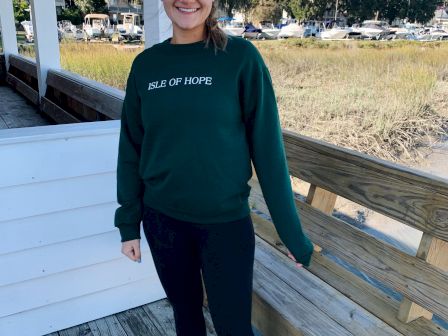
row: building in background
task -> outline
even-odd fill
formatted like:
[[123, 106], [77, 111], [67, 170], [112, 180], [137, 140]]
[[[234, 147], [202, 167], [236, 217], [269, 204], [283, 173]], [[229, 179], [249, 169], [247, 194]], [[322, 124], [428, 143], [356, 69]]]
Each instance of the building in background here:
[[65, 0], [55, 0], [56, 10], [57, 14], [59, 15], [61, 14], [63, 9], [65, 9]]
[[121, 23], [122, 18], [119, 13], [135, 13], [140, 15], [141, 22], [143, 22], [143, 2], [140, 0], [106, 0], [109, 15], [110, 19], [113, 24]]

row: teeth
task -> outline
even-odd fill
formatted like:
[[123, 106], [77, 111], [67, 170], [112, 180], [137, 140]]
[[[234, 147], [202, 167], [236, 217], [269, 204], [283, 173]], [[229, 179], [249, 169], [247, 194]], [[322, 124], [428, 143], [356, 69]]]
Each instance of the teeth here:
[[177, 8], [181, 11], [188, 12], [194, 12], [198, 9], [196, 8], [189, 9], [187, 8]]

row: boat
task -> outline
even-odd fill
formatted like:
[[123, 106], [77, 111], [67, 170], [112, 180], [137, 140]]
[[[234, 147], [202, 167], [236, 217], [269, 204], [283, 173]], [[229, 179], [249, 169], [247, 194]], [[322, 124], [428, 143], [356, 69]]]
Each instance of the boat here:
[[60, 20], [62, 21], [58, 21], [57, 26], [62, 38], [67, 39], [71, 39], [80, 40], [84, 38], [84, 34], [82, 30], [73, 25], [71, 21], [67, 20]]
[[106, 38], [110, 39], [114, 31], [110, 23], [109, 16], [105, 14], [99, 14], [91, 13], [93, 14], [88, 14], [84, 17], [83, 30], [85, 34], [85, 40], [95, 39]]
[[142, 28], [140, 26], [140, 15], [135, 13], [121, 13], [122, 19], [122, 24], [117, 25], [117, 29], [120, 35], [124, 39], [129, 40], [142, 40], [143, 32]]
[[256, 39], [261, 39], [262, 35], [262, 29], [258, 28], [256, 28], [253, 24], [249, 23], [245, 25], [245, 29], [241, 35], [243, 38]]
[[278, 35], [278, 38], [289, 38], [294, 37], [301, 38], [311, 36], [312, 31], [310, 30], [312, 29], [303, 25], [299, 25], [296, 21], [293, 21], [288, 24], [282, 27]]
[[277, 39], [281, 29], [280, 28], [276, 28], [272, 22], [273, 21], [261, 21], [259, 27], [262, 31], [263, 35], [262, 40], [263, 38], [270, 39]]
[[356, 33], [361, 33], [361, 38], [370, 39], [376, 39], [378, 40], [385, 37], [390, 34], [389, 26], [386, 21], [374, 20], [364, 20], [360, 26], [352, 25], [352, 31]]
[[232, 18], [222, 18], [218, 19], [218, 24], [222, 30], [226, 32], [228, 35], [235, 36], [242, 36], [242, 35], [246, 28], [244, 24], [244, 22], [236, 20]]
[[335, 27], [321, 31], [319, 37], [323, 40], [332, 40], [347, 39], [350, 35], [350, 29], [348, 28], [335, 26]]
[[25, 36], [26, 42], [31, 43], [35, 42], [34, 41], [34, 39], [33, 26], [31, 21], [24, 20], [26, 21], [22, 21], [21, 24], [25, 31]]

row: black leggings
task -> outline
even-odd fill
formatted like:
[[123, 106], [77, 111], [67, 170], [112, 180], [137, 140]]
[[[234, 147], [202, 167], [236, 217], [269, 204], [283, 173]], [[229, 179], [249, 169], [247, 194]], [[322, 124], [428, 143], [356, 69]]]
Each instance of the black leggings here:
[[251, 324], [253, 267], [255, 246], [254, 228], [250, 215], [241, 219], [228, 222], [204, 224], [181, 221], [168, 216], [152, 208], [145, 206], [143, 221], [143, 229], [149, 245], [157, 272], [168, 299], [172, 306], [175, 320], [176, 332], [177, 336], [206, 336], [206, 328], [202, 309], [203, 293], [201, 275], [201, 269], [207, 295], [208, 305], [215, 330], [218, 336], [254, 336]]

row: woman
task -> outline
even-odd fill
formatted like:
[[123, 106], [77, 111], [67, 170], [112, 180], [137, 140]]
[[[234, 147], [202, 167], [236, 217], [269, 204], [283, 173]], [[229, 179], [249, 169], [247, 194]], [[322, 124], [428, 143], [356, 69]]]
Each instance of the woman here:
[[218, 335], [253, 335], [251, 327], [252, 286], [255, 240], [248, 202], [250, 187], [247, 183], [252, 175], [252, 161], [274, 224], [281, 239], [291, 252], [289, 256], [299, 267], [309, 265], [314, 246], [303, 232], [295, 206], [283, 143], [275, 96], [269, 72], [259, 52], [253, 44], [240, 37], [227, 36], [217, 25], [214, 0], [162, 0], [165, 10], [173, 25], [173, 37], [152, 46], [138, 55], [131, 66], [122, 113], [117, 171], [117, 198], [120, 205], [115, 214], [115, 225], [120, 230], [123, 254], [140, 263], [140, 223], [143, 219], [143, 227], [162, 285], [173, 308], [177, 335], [206, 335], [202, 307], [203, 297], [201, 271], [215, 330]]

